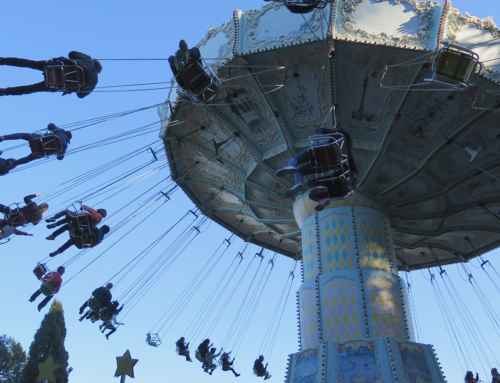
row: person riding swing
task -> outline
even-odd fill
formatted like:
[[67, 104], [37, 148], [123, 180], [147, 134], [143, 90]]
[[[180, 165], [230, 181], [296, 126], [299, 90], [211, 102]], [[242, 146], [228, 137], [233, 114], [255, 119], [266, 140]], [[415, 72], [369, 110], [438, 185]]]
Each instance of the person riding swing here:
[[98, 81], [98, 75], [102, 70], [102, 66], [100, 62], [83, 53], [75, 51], [71, 51], [67, 57], [62, 57], [38, 61], [15, 58], [0, 58], [0, 65], [30, 68], [41, 71], [44, 76], [44, 81], [30, 85], [0, 89], [0, 96], [11, 95], [20, 95], [29, 94], [37, 92], [63, 92], [63, 95], [76, 92], [79, 98], [84, 98], [93, 91]]
[[47, 131], [41, 131], [30, 133], [18, 133], [0, 136], [0, 142], [10, 140], [23, 140], [28, 141], [32, 152], [31, 154], [27, 156], [14, 161], [10, 170], [19, 165], [26, 164], [34, 160], [53, 155], [57, 155], [57, 159], [60, 160], [64, 159], [65, 154], [72, 138], [72, 133], [59, 128], [51, 122], [47, 127]]

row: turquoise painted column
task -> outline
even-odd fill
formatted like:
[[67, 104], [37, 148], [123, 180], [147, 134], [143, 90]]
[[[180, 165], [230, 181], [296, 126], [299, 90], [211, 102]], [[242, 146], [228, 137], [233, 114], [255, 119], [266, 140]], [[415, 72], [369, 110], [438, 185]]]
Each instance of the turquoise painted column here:
[[361, 194], [357, 193], [341, 201], [332, 202], [325, 211], [317, 213], [314, 209], [316, 204], [305, 194], [297, 198], [294, 205], [294, 214], [302, 233], [302, 251], [303, 283], [298, 292], [298, 301], [300, 352], [291, 356], [287, 378], [287, 382], [302, 383], [308, 382], [363, 383], [367, 382], [406, 381], [410, 383], [436, 383], [445, 381], [431, 346], [416, 344], [404, 284], [398, 275], [391, 231], [383, 206]]

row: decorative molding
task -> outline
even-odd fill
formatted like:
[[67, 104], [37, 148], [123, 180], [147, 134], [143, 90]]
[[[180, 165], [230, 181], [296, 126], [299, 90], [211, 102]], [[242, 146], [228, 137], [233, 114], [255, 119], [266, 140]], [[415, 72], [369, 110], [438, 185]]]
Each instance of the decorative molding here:
[[[416, 35], [407, 34], [400, 37], [389, 35], [384, 32], [377, 34], [369, 33], [356, 27], [355, 17], [355, 13], [358, 7], [364, 0], [344, 0], [340, 11], [341, 19], [338, 23], [339, 31], [342, 38], [357, 40], [375, 44], [405, 46], [417, 46], [424, 49], [432, 47], [431, 39], [432, 37], [432, 30], [435, 24], [434, 15], [439, 6], [438, 2], [428, 0], [421, 2], [417, 0], [389, 0], [397, 4], [406, 3], [414, 8], [416, 17], [421, 21], [421, 25], [418, 29]], [[381, 2], [385, 0], [377, 0], [377, 2]]]
[[[252, 9], [244, 13], [245, 28], [243, 37], [245, 48], [242, 54], [253, 53], [270, 49], [274, 49], [286, 46], [296, 45], [297, 43], [301, 43], [313, 40], [318, 40], [323, 39], [324, 29], [329, 28], [325, 24], [323, 13], [319, 9], [314, 10], [315, 16], [314, 21], [311, 22], [308, 20], [309, 25], [299, 34], [290, 36], [282, 35], [278, 38], [274, 40], [264, 40], [257, 37], [256, 31], [259, 24], [268, 11], [276, 11], [285, 6], [280, 2], [273, 1], [265, 6], [260, 10]], [[300, 25], [305, 24], [302, 18], [296, 19], [300, 20]], [[284, 9], [285, 13], [290, 11]]]
[[[208, 44], [211, 39], [216, 37], [220, 32], [224, 33], [227, 39], [226, 49], [222, 55], [218, 57], [219, 58], [218, 62], [232, 59], [234, 55], [233, 52], [233, 48], [237, 41], [236, 34], [236, 30], [234, 24], [234, 19], [232, 19], [226, 23], [225, 23], [218, 27], [214, 28], [210, 27], [205, 36], [196, 46], [197, 47], [203, 49], [203, 46]], [[211, 58], [215, 58], [217, 57], [208, 57]], [[214, 60], [210, 62], [215, 62]]]

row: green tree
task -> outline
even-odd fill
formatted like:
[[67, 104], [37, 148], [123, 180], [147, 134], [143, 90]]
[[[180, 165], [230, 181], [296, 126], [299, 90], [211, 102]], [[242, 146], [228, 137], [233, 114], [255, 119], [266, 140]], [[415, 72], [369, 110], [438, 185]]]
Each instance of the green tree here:
[[0, 383], [20, 383], [21, 372], [26, 364], [26, 353], [20, 343], [17, 342], [13, 339], [4, 335], [0, 337]]
[[59, 366], [54, 373], [57, 383], [67, 383], [68, 379], [67, 366], [69, 357], [64, 347], [64, 343], [66, 332], [63, 307], [60, 301], [54, 300], [49, 312], [44, 318], [39, 329], [37, 331], [29, 350], [29, 360], [22, 372], [21, 383], [36, 383], [38, 375], [38, 363], [43, 363], [51, 355], [54, 364], [58, 364]]

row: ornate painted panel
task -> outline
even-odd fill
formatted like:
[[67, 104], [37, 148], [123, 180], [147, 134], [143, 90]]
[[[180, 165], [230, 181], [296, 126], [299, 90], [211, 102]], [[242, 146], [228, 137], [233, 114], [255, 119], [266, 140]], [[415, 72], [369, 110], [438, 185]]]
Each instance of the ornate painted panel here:
[[404, 326], [404, 318], [402, 314], [399, 286], [397, 276], [395, 275], [379, 271], [367, 270], [363, 270], [365, 297], [367, 304], [367, 309], [368, 321], [370, 325], [370, 335], [373, 337], [381, 337], [386, 336], [404, 340], [406, 339], [406, 332]]
[[322, 262], [322, 272], [326, 273], [333, 271], [356, 268], [355, 242], [353, 235], [353, 226], [351, 210], [349, 207], [341, 207], [334, 210], [327, 210], [318, 214], [319, 223], [320, 243]]
[[306, 349], [317, 346], [319, 337], [318, 330], [317, 302], [318, 302], [316, 291], [316, 283], [314, 279], [312, 279], [307, 282], [303, 283], [299, 290], [299, 301], [300, 319], [301, 345], [302, 349]]
[[302, 231], [302, 258], [304, 274], [304, 281], [317, 277], [319, 273], [318, 256], [317, 252], [317, 248], [316, 227], [314, 217], [307, 222], [307, 224], [303, 226]]
[[293, 356], [292, 367], [289, 383], [322, 383], [321, 374], [324, 362], [324, 356], [323, 345], [308, 349]]
[[360, 267], [363, 268], [390, 271], [389, 258], [387, 252], [387, 242], [383, 217], [381, 213], [372, 209], [355, 208], [355, 215], [359, 256], [360, 260]]
[[356, 270], [349, 272], [343, 272], [343, 276], [336, 273], [332, 273], [320, 276], [320, 299], [322, 306], [321, 312], [322, 316], [322, 323], [323, 339], [326, 341], [335, 341], [359, 339], [363, 338], [366, 333], [362, 304], [359, 276]]

